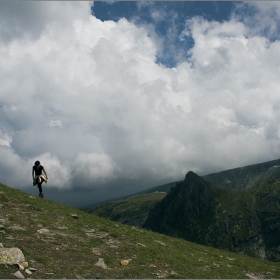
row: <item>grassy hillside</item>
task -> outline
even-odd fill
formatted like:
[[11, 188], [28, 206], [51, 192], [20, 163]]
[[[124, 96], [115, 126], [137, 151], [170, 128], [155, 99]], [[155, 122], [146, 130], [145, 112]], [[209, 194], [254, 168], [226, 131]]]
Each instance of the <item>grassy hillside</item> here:
[[150, 210], [154, 207], [156, 203], [162, 200], [167, 193], [157, 192], [152, 193], [134, 196], [126, 199], [119, 200], [87, 210], [88, 213], [92, 213], [104, 218], [130, 225], [135, 226], [142, 226], [146, 219]]
[[163, 192], [167, 193], [169, 192], [171, 187], [176, 186], [174, 185], [178, 182], [172, 182], [162, 185], [161, 185], [144, 190], [136, 193], [120, 197], [108, 200], [107, 200], [92, 204], [81, 207], [79, 207], [80, 210], [89, 211], [92, 209], [102, 205], [108, 204], [112, 202], [117, 201], [124, 200], [131, 197], [143, 195], [158, 192], [162, 193]]
[[202, 176], [205, 180], [217, 186], [225, 188], [239, 189], [243, 189], [250, 188], [263, 183], [267, 181], [269, 178], [273, 180], [273, 178], [280, 176], [280, 159], [271, 161], [237, 168]]
[[171, 187], [175, 186], [177, 182], [176, 180], [176, 182], [166, 183], [168, 184], [161, 185], [147, 189], [137, 193], [134, 195], [138, 195], [149, 194], [156, 192], [163, 192], [168, 193], [170, 191]]
[[[0, 241], [6, 248], [17, 247], [22, 250], [25, 257], [30, 266], [38, 270], [28, 277], [37, 279], [80, 278], [164, 278], [250, 278], [254, 277], [263, 278], [280, 278], [280, 263], [274, 263], [195, 244], [179, 239], [147, 231], [136, 227], [132, 227], [98, 217], [49, 200], [36, 197], [0, 184], [0, 221], [1, 225]], [[18, 270], [17, 266], [0, 265], [0, 278], [15, 278], [12, 274]], [[107, 269], [96, 265], [102, 258], [107, 266]], [[129, 260], [128, 265], [120, 265], [123, 260]], [[22, 272], [26, 278], [26, 273]]]

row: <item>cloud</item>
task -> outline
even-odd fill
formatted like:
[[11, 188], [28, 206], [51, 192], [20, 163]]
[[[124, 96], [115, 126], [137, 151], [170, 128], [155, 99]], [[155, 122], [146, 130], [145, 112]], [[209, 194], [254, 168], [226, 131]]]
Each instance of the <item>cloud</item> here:
[[62, 127], [62, 124], [60, 120], [53, 120], [49, 121], [49, 124], [47, 124], [51, 127], [54, 127], [59, 126], [57, 127]]
[[[147, 187], [164, 182], [182, 179], [189, 169], [203, 174], [262, 161], [270, 160], [279, 157], [280, 151], [279, 141], [280, 133], [278, 122], [280, 109], [279, 86], [279, 41], [272, 42], [263, 35], [248, 36], [250, 27], [235, 18], [221, 23], [197, 17], [187, 21], [182, 36], [190, 36], [194, 41], [194, 46], [189, 51], [189, 57], [172, 69], [156, 63], [158, 45], [145, 26], [139, 27], [123, 18], [116, 22], [99, 20], [91, 15], [88, 2], [37, 2], [2, 4], [7, 13], [0, 22], [1, 38], [4, 38], [0, 46], [1, 83], [0, 96], [0, 169], [1, 181], [12, 186], [29, 186], [31, 182], [31, 167], [38, 158], [49, 174], [48, 187], [66, 189], [76, 188], [101, 189], [111, 188], [116, 185], [120, 188]], [[29, 13], [37, 12], [32, 17], [39, 25], [32, 27], [25, 19]], [[12, 21], [20, 12], [21, 7], [24, 11], [17, 22]], [[46, 16], [40, 16], [45, 8]], [[5, 29], [6, 24], [11, 25], [10, 29]]]
[[90, 10], [85, 8], [86, 4], [89, 8], [92, 2], [88, 2], [85, 4], [78, 1], [52, 2], [54, 3], [49, 4], [43, 1], [33, 2], [34, 1], [6, 2], [5, 1], [0, 3], [0, 37], [2, 42], [9, 42], [21, 38], [21, 39], [25, 38], [31, 40], [37, 40], [43, 32], [48, 28], [50, 24], [59, 28], [66, 29], [71, 26], [73, 20], [83, 19], [90, 15]]
[[88, 183], [88, 181], [92, 181], [100, 183], [105, 183], [108, 179], [110, 182], [111, 177], [115, 174], [113, 174], [116, 167], [114, 167], [115, 164], [109, 156], [105, 154], [87, 153], [81, 153], [74, 159], [73, 166], [74, 172], [74, 176], [80, 180], [80, 184], [84, 182]]
[[280, 17], [280, 6], [279, 2], [275, 1], [257, 1], [255, 2], [248, 2], [240, 3], [236, 4], [236, 10], [239, 12], [231, 14], [233, 17], [245, 23], [249, 27], [246, 31], [248, 36], [257, 36], [262, 35], [266, 37], [272, 41], [279, 40], [280, 22], [279, 15]]

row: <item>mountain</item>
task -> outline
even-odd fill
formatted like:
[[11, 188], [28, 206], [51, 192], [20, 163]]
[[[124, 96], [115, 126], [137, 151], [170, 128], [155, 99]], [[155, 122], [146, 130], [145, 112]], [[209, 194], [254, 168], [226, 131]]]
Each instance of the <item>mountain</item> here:
[[225, 188], [240, 189], [245, 189], [253, 187], [261, 184], [266, 181], [270, 178], [271, 180], [280, 176], [280, 159], [269, 161], [268, 162], [260, 163], [232, 169], [211, 174], [202, 176], [205, 180], [217, 186]]
[[[192, 172], [188, 172], [184, 181], [176, 184], [164, 198], [151, 209], [143, 227], [158, 232], [172, 236], [183, 238], [189, 241], [237, 252], [242, 254], [246, 254], [273, 261], [280, 261], [280, 177], [272, 176], [259, 176], [255, 187], [247, 188], [242, 190], [229, 188], [223, 188], [215, 186]], [[279, 167], [274, 167], [276, 171]], [[277, 175], [277, 171], [272, 174]]]
[[[269, 178], [277, 177], [280, 176], [280, 159], [279, 159], [266, 162], [250, 165], [244, 167], [240, 167], [219, 172], [201, 176], [203, 178], [207, 181], [217, 186], [226, 188], [241, 189], [249, 188], [266, 180]], [[182, 180], [177, 181], [153, 187], [139, 192], [124, 196], [113, 199], [108, 200], [85, 206], [80, 208], [81, 209], [89, 212], [98, 206], [107, 204], [114, 201], [117, 201], [140, 195], [149, 194], [155, 192], [163, 192], [168, 193], [173, 186]]]
[[[202, 279], [209, 278], [237, 279], [252, 278], [280, 278], [280, 263], [273, 263], [268, 261], [200, 245], [176, 238], [163, 235], [140, 228], [125, 225], [107, 220], [50, 200], [40, 198], [0, 184], [0, 279], [15, 279], [14, 273], [21, 273], [25, 278], [42, 279], [108, 279], [127, 279], [177, 278], [181, 279], [196, 278]], [[7, 258], [8, 254], [15, 252], [21, 252], [22, 267], [14, 263], [13, 258]]]

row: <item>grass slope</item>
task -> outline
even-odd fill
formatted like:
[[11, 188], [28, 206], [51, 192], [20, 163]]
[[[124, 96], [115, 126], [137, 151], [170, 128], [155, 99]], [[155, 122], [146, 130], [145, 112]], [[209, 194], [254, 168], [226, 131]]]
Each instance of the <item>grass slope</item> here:
[[103, 205], [108, 204], [112, 202], [126, 199], [132, 197], [141, 195], [150, 194], [156, 192], [163, 192], [167, 193], [170, 191], [171, 187], [176, 186], [174, 185], [178, 182], [173, 182], [162, 185], [161, 185], [144, 190], [139, 192], [124, 196], [108, 200], [107, 200], [92, 204], [81, 207], [79, 207], [80, 210], [89, 211], [94, 208]]
[[200, 176], [207, 181], [217, 186], [226, 188], [241, 189], [251, 188], [252, 187], [261, 184], [266, 181], [270, 178], [279, 177], [280, 175], [280, 159], [275, 160], [257, 164], [250, 165], [243, 167], [236, 168], [211, 174], [203, 176]]
[[156, 203], [162, 200], [166, 193], [156, 192], [152, 193], [139, 195], [127, 198], [128, 199], [119, 200], [87, 210], [88, 213], [92, 213], [101, 217], [126, 224], [134, 226], [142, 226], [146, 219], [150, 210], [154, 207]]
[[[5, 233], [0, 232], [0, 241], [6, 248], [17, 247], [22, 250], [30, 266], [39, 269], [30, 276], [37, 279], [80, 278], [163, 278], [175, 278], [179, 279], [188, 278], [248, 278], [252, 277], [267, 278], [280, 278], [280, 263], [274, 263], [191, 243], [183, 240], [162, 235], [137, 228], [110, 221], [49, 200], [36, 197], [0, 184], [0, 218], [5, 228]], [[12, 274], [17, 271], [17, 266], [10, 266], [0, 265], [0, 278], [15, 278]], [[108, 267], [105, 269], [95, 265], [99, 258], [103, 258]], [[119, 263], [125, 259], [129, 260], [128, 266], [123, 266]], [[48, 233], [44, 234], [37, 231], [44, 228], [49, 229]], [[14, 225], [20, 226], [23, 230], [15, 230]], [[79, 218], [75, 219], [70, 215], [76, 213]]]

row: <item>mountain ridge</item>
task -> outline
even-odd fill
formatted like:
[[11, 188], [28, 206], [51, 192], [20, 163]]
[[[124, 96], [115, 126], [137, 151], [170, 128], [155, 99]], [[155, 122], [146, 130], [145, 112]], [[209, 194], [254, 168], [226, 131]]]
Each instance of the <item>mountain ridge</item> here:
[[197, 175], [195, 176], [189, 172], [183, 182], [179, 183], [159, 202], [150, 211], [143, 227], [161, 233], [183, 238], [189, 241], [246, 254], [273, 261], [280, 261], [280, 219], [279, 215], [280, 211], [280, 178], [268, 181], [251, 188], [241, 190], [235, 189], [216, 187]]
[[[154, 191], [155, 199], [144, 209], [142, 201], [146, 195], [132, 196], [123, 200], [118, 200], [87, 211], [109, 219], [133, 225], [143, 226], [151, 230], [177, 237], [183, 238], [189, 241], [237, 252], [275, 261], [280, 261], [279, 239], [280, 233], [280, 200], [280, 160], [272, 160], [272, 161], [250, 165], [201, 176], [189, 171], [184, 180], [164, 186], [171, 189], [161, 200]], [[177, 195], [182, 185], [186, 184], [186, 179], [208, 186], [206, 191], [211, 199], [207, 202], [206, 197], [199, 196], [199, 187], [193, 182], [192, 196]], [[130, 211], [132, 203], [134, 208], [140, 208], [143, 212], [139, 220], [139, 213]], [[160, 186], [146, 190], [147, 192], [160, 190]], [[197, 193], [193, 192], [197, 187]], [[189, 215], [181, 213], [189, 213]]]
[[[276, 159], [270, 161], [247, 165], [242, 167], [238, 167], [209, 174], [200, 176], [209, 182], [217, 186], [228, 188], [235, 188], [242, 189], [250, 187], [256, 182], [260, 179], [259, 172], [260, 171], [264, 173], [270, 171], [268, 170], [275, 166], [280, 166], [280, 159]], [[182, 181], [182, 179], [176, 181], [153, 187], [128, 195], [100, 202], [93, 204], [86, 205], [82, 207], [79, 207], [79, 209], [86, 210], [111, 202], [128, 198], [134, 196], [145, 194], [147, 194], [158, 191], [159, 192], [164, 192], [168, 193], [173, 186], [177, 183]], [[243, 184], [244, 179], [235, 181], [230, 179], [235, 176], [239, 176], [246, 172], [247, 176], [247, 184]], [[242, 181], [239, 188], [237, 185], [240, 181]], [[280, 177], [280, 167], [277, 172]], [[269, 174], [268, 177], [272, 177]], [[250, 175], [248, 175], [248, 170]]]

